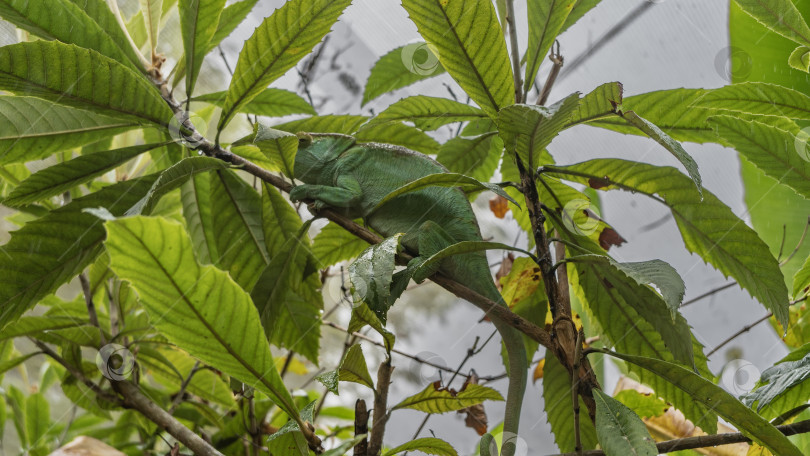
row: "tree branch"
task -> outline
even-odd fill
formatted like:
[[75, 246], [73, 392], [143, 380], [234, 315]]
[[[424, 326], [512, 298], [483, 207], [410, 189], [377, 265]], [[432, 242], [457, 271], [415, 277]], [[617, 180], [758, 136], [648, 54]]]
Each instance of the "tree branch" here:
[[168, 413], [153, 402], [141, 392], [138, 386], [128, 381], [111, 381], [112, 386], [124, 399], [124, 406], [135, 409], [151, 421], [174, 437], [198, 456], [224, 456], [220, 452], [194, 432], [182, 424]]
[[386, 357], [386, 360], [380, 364], [378, 371], [377, 385], [374, 396], [374, 404], [372, 428], [368, 446], [368, 454], [376, 456], [381, 452], [386, 423], [388, 418], [387, 409], [387, 404], [388, 392], [391, 379], [391, 374], [393, 370], [390, 357]]
[[[659, 454], [661, 454], [690, 449], [703, 448], [739, 443], [751, 442], [750, 439], [741, 433], [726, 433], [711, 435], [705, 435], [671, 440], [657, 443], [657, 449]], [[796, 435], [810, 432], [810, 420], [806, 420], [800, 422], [784, 425], [776, 426], [776, 428], [786, 436]], [[603, 456], [606, 454], [601, 450], [590, 450], [582, 452], [582, 456]], [[565, 453], [552, 456], [577, 456], [577, 453]]]

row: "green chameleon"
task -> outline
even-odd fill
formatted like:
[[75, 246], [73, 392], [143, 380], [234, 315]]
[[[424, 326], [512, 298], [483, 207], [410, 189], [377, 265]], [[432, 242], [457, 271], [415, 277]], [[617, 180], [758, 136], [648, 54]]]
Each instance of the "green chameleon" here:
[[[431, 187], [399, 195], [375, 210], [378, 202], [391, 192], [410, 182], [431, 174], [448, 172], [443, 166], [425, 155], [401, 147], [374, 143], [356, 145], [353, 137], [342, 135], [311, 135], [299, 133], [299, 145], [294, 164], [294, 175], [304, 183], [293, 188], [289, 196], [293, 201], [312, 200], [315, 210], [328, 207], [353, 219], [362, 218], [368, 226], [385, 237], [405, 232], [400, 243], [412, 254], [424, 258], [450, 245], [464, 241], [482, 241], [480, 230], [467, 197], [459, 188]], [[527, 356], [521, 333], [501, 320], [493, 320], [503, 340], [508, 354], [509, 385], [504, 420], [504, 436], [517, 435], [521, 406], [527, 378]], [[481, 251], [448, 257], [439, 263], [439, 272], [501, 305], [506, 306], [494, 283], [485, 254]], [[507, 445], [501, 454], [510, 455], [514, 452], [514, 445]]]

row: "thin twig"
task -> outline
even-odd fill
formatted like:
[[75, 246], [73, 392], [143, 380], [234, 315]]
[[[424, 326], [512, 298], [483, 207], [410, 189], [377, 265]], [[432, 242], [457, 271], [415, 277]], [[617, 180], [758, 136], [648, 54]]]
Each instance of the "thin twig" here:
[[29, 336], [29, 340], [35, 344], [42, 352], [64, 367], [71, 375], [81, 382], [91, 390], [99, 397], [107, 401], [120, 405], [121, 401], [118, 397], [104, 390], [97, 384], [85, 376], [81, 370], [68, 362], [44, 343]]
[[200, 368], [200, 362], [197, 360], [189, 373], [186, 378], [184, 378], [180, 386], [179, 390], [175, 396], [168, 410], [168, 414], [172, 415], [181, 402], [190, 383], [193, 377], [197, 372]]
[[515, 25], [514, 0], [505, 0], [506, 12], [506, 20], [509, 34], [512, 66], [515, 89], [515, 104], [522, 103], [524, 98], [520, 59], [521, 61], [520, 50], [518, 45], [517, 30]]
[[766, 315], [758, 319], [754, 322], [745, 326], [712, 349], [706, 356], [710, 357], [719, 350], [726, 345], [741, 335], [749, 331], [754, 327], [760, 323], [765, 321], [770, 318], [773, 314], [772, 312], [768, 312]]
[[726, 284], [719, 287], [711, 290], [696, 297], [681, 304], [681, 308], [692, 304], [727, 289], [736, 285], [737, 285], [737, 282], [733, 282]]
[[106, 339], [103, 331], [100, 326], [95, 305], [93, 301], [91, 286], [88, 278], [85, 273], [79, 273], [79, 280], [84, 295], [90, 323], [99, 330], [101, 344], [106, 345]]
[[808, 220], [804, 227], [802, 234], [796, 246], [789, 256], [780, 262], [780, 266], [782, 266], [791, 260], [798, 252], [803, 244], [807, 233], [810, 226], [810, 217], [808, 217]]
[[538, 97], [536, 104], [542, 106], [546, 104], [552, 88], [564, 64], [564, 59], [560, 52], [560, 46], [558, 41], [555, 41], [556, 51], [552, 48], [549, 58], [552, 62], [553, 65], [551, 70], [543, 87], [542, 91]]

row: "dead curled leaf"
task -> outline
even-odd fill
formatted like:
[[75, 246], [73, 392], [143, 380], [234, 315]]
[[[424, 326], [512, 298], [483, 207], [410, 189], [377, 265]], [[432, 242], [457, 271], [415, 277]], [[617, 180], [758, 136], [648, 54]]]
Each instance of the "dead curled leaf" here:
[[500, 219], [504, 218], [507, 212], [509, 211], [508, 200], [501, 196], [497, 195], [489, 200], [489, 205], [490, 209], [496, 217]]
[[[488, 419], [482, 402], [480, 403], [457, 411], [458, 414], [466, 414], [465, 421], [465, 425], [475, 430], [479, 436], [483, 436], [487, 432], [488, 426]], [[461, 391], [465, 389], [468, 384], [478, 384], [479, 378], [473, 370], [463, 385]]]

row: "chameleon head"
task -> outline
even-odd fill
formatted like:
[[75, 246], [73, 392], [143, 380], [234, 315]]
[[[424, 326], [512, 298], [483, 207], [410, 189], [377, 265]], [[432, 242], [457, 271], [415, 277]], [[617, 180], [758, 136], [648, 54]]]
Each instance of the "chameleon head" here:
[[345, 135], [319, 134], [313, 134], [298, 132], [298, 150], [295, 157], [294, 170], [296, 179], [309, 184], [317, 184], [321, 176], [330, 175], [329, 169], [341, 154], [353, 146], [355, 141], [353, 137]]

